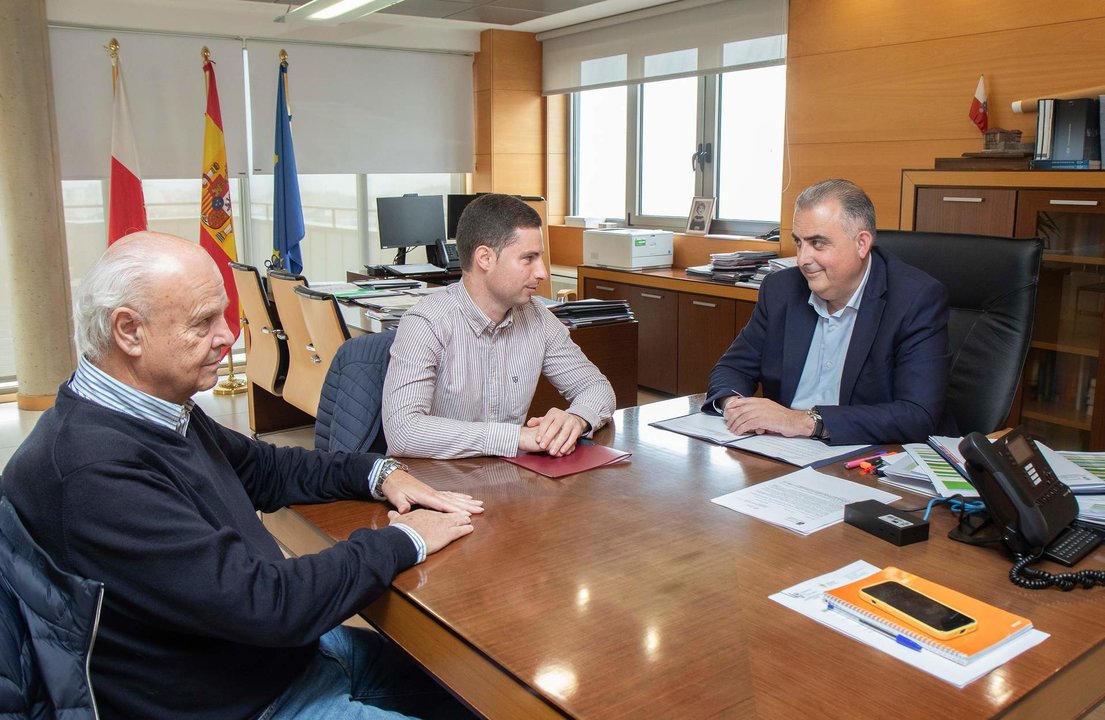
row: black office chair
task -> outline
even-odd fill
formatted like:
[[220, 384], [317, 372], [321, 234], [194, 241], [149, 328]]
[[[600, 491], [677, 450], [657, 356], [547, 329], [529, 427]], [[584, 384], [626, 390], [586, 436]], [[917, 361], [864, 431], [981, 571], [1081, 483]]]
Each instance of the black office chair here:
[[390, 350], [395, 334], [389, 331], [356, 337], [341, 345], [331, 363], [323, 385], [316, 418], [315, 447], [320, 450], [354, 452], [386, 452], [386, 442], [382, 426], [381, 409], [384, 381], [390, 358]]
[[974, 431], [989, 433], [1003, 427], [1019, 384], [1033, 329], [1036, 293], [1042, 253], [1042, 242], [1039, 238], [1019, 239], [961, 234], [882, 230], [877, 233], [876, 245], [929, 274], [947, 287], [949, 298], [949, 338], [951, 358], [947, 403], [962, 435]]
[[0, 497], [0, 717], [48, 718], [63, 717], [69, 720], [93, 720], [98, 716], [87, 667], [96, 631], [104, 585], [61, 571], [28, 533], [6, 497]]

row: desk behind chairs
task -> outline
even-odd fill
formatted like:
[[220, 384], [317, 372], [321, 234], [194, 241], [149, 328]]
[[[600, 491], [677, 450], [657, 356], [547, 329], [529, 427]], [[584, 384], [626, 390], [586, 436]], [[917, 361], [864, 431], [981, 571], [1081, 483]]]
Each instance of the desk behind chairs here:
[[29, 534], [6, 498], [0, 497], [0, 715], [7, 717], [64, 717], [68, 720], [92, 720], [96, 717], [94, 697], [88, 672], [88, 658], [92, 649], [104, 590], [103, 584], [63, 572]]
[[235, 262], [229, 262], [244, 315], [244, 323], [248, 332], [249, 345], [247, 350], [248, 376], [250, 380], [274, 395], [281, 395], [288, 370], [288, 355], [287, 338], [280, 326], [279, 319], [266, 295], [259, 272], [256, 267]]
[[270, 287], [287, 341], [289, 354], [289, 367], [282, 394], [283, 400], [313, 417], [316, 413], [320, 392], [327, 368], [316, 361], [316, 356], [295, 287], [308, 285], [306, 277], [271, 269], [268, 274]]
[[942, 282], [949, 291], [949, 340], [952, 356], [948, 388], [948, 403], [962, 434], [974, 431], [990, 433], [1004, 426], [1019, 384], [1033, 329], [1036, 295], [1043, 244], [1039, 238], [1020, 239], [960, 234], [881, 230], [877, 234], [876, 244]]

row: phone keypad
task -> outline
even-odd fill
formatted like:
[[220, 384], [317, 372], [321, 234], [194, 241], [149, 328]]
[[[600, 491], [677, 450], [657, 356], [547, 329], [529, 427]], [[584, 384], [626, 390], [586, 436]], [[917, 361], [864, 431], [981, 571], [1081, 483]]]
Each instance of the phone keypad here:
[[1070, 526], [1044, 551], [1045, 557], [1069, 567], [1074, 565], [1102, 543], [1102, 535], [1092, 530], [1077, 526]]

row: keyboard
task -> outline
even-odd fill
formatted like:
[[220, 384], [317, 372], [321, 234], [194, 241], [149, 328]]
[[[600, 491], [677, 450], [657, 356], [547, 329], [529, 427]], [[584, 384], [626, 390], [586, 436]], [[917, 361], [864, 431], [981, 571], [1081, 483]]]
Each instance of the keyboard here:
[[411, 275], [435, 273], [443, 273], [447, 270], [428, 263], [420, 263], [418, 264], [394, 264], [385, 266], [387, 270], [397, 275]]
[[1072, 525], [1065, 530], [1060, 535], [1044, 552], [1044, 556], [1069, 567], [1074, 565], [1102, 543], [1102, 536], [1094, 531], [1078, 525]]

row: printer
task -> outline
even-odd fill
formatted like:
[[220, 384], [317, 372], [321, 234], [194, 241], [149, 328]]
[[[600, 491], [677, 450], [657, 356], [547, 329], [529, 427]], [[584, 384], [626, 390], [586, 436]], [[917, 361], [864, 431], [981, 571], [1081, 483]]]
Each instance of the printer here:
[[673, 233], [668, 231], [641, 229], [617, 228], [613, 229], [585, 230], [583, 237], [583, 264], [621, 269], [667, 268], [673, 265]]

